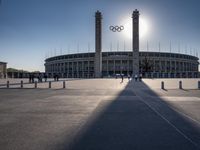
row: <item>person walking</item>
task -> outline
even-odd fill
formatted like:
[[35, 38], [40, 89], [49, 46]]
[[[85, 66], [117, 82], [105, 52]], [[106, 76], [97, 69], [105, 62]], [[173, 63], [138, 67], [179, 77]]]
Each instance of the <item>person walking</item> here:
[[130, 81], [130, 74], [128, 74], [128, 81]]
[[44, 77], [46, 83], [47, 81], [47, 74], [44, 74]]
[[38, 73], [37, 77], [39, 83], [40, 81], [40, 75]]
[[53, 78], [54, 76], [54, 81], [56, 81], [56, 74], [54, 74], [54, 75]]
[[56, 77], [56, 81], [59, 81], [59, 74], [57, 74]]
[[137, 73], [136, 75], [135, 73], [135, 81], [137, 81], [138, 77]]
[[142, 73], [140, 73], [139, 77], [139, 81], [142, 81]]
[[31, 73], [29, 73], [29, 83], [31, 83], [32, 77]]
[[121, 83], [123, 83], [124, 76], [125, 75], [121, 74]]
[[43, 82], [42, 79], [43, 81], [43, 77], [41, 73], [39, 76], [40, 80], [40, 82]]
[[33, 73], [31, 76], [32, 83], [34, 83], [34, 77], [35, 77]]

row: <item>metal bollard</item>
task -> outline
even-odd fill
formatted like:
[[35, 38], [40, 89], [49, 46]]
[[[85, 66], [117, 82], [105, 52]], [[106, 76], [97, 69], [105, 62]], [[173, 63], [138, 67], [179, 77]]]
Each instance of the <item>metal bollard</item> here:
[[182, 81], [179, 81], [179, 89], [182, 89]]
[[7, 88], [9, 88], [9, 81], [7, 81]]
[[23, 88], [23, 80], [21, 80], [21, 88]]
[[49, 81], [49, 88], [51, 88], [51, 81]]
[[200, 89], [200, 81], [198, 81], [198, 89]]
[[66, 86], [66, 84], [64, 80], [63, 82], [63, 88], [67, 87]]
[[35, 88], [37, 88], [37, 81], [35, 81]]
[[161, 85], [161, 89], [165, 89], [164, 86], [164, 82], [162, 80]]

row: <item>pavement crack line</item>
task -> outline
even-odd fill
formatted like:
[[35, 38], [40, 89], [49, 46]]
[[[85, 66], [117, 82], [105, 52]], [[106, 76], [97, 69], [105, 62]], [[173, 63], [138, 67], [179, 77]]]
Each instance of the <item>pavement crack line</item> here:
[[137, 95], [140, 100], [141, 101], [145, 104], [159, 116], [165, 121], [172, 127], [181, 135], [187, 140], [191, 143], [198, 148], [200, 148], [200, 146], [196, 143], [190, 138], [186, 135], [180, 130], [172, 123], [160, 113], [150, 105], [146, 102], [145, 101], [142, 97], [137, 94]]
[[[200, 122], [197, 120], [182, 112], [175, 108], [171, 106], [167, 106], [178, 113], [182, 115], [190, 120], [191, 120], [199, 125], [200, 125]], [[158, 100], [159, 101], [164, 104], [162, 101]], [[151, 96], [149, 97], [156, 98], [152, 96]]]

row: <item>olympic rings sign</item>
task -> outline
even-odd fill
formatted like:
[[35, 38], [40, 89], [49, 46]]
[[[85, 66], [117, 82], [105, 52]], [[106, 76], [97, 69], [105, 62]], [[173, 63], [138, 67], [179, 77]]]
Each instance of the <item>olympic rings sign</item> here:
[[109, 29], [114, 32], [117, 32], [115, 31], [120, 32], [123, 30], [124, 30], [124, 26], [110, 26]]

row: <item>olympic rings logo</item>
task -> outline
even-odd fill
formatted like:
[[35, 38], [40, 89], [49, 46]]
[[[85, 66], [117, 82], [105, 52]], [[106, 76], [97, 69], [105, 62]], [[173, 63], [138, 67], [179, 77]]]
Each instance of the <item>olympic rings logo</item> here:
[[117, 32], [115, 31], [120, 32], [123, 30], [124, 30], [124, 26], [110, 26], [109, 29], [114, 32]]

